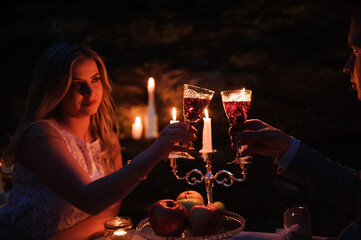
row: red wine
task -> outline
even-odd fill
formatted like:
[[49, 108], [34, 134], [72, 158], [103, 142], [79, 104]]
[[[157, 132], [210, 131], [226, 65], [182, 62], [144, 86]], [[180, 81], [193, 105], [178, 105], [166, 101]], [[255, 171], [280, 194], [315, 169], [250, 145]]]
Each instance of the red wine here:
[[230, 124], [233, 126], [238, 126], [242, 129], [243, 125], [247, 118], [247, 111], [249, 110], [251, 101], [231, 101], [229, 102], [223, 102], [224, 108]]
[[204, 111], [209, 104], [211, 100], [211, 99], [190, 98], [183, 98], [184, 115], [185, 119], [186, 119], [191, 122], [196, 122], [200, 120]]

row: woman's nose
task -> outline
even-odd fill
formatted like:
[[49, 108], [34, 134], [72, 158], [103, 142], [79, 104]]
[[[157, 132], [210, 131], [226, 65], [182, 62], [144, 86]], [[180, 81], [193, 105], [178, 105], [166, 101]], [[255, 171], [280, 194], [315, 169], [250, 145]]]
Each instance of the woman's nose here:
[[93, 90], [90, 84], [86, 83], [83, 83], [81, 88], [80, 90], [82, 95], [86, 96], [88, 95], [92, 95], [90, 94], [94, 91]]
[[351, 74], [353, 72], [354, 62], [354, 56], [355, 55], [351, 54], [347, 61], [345, 65], [344, 64], [343, 72], [347, 74]]

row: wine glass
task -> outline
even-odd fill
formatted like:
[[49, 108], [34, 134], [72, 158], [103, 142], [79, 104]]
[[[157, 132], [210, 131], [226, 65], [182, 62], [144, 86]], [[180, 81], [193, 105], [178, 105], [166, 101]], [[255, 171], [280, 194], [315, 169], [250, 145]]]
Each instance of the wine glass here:
[[[242, 131], [244, 127], [244, 124], [247, 119], [247, 113], [250, 107], [252, 91], [243, 89], [241, 90], [230, 90], [222, 91], [221, 94], [223, 106], [229, 122], [231, 126], [235, 128], [240, 131]], [[250, 163], [249, 160], [253, 157], [247, 156], [242, 157], [242, 147], [239, 146], [239, 142], [236, 135], [236, 146], [237, 152], [235, 160], [231, 163], [245, 164]]]
[[[198, 122], [201, 118], [204, 111], [208, 106], [214, 94], [214, 91], [203, 88], [188, 84], [184, 84], [183, 99], [183, 115], [187, 123], [194, 123]], [[172, 159], [181, 158], [193, 159], [195, 158], [186, 152], [171, 152], [168, 158]]]
[[196, 86], [188, 84], [184, 84], [183, 99], [183, 115], [187, 123], [194, 123], [198, 122], [201, 118], [202, 117], [203, 113], [208, 106], [214, 94], [214, 91]]

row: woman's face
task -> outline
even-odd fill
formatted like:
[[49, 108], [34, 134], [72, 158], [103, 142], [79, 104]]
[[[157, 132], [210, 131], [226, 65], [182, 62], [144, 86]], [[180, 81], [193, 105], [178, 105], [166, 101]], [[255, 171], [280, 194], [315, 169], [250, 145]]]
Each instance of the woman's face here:
[[60, 113], [61, 117], [83, 117], [90, 116], [96, 113], [101, 102], [103, 93], [103, 88], [98, 67], [94, 59], [83, 57], [79, 57], [74, 63], [72, 69], [72, 82], [70, 87], [64, 98], [62, 100], [59, 105]]

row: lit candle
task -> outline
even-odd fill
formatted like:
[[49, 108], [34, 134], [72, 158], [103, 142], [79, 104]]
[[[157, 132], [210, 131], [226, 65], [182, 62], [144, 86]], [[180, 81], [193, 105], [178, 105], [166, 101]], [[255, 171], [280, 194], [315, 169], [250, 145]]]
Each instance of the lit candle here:
[[115, 230], [113, 233], [112, 238], [113, 239], [125, 240], [128, 239], [128, 232], [122, 229], [117, 229], [119, 230]]
[[135, 119], [135, 123], [132, 124], [132, 135], [133, 139], [139, 140], [142, 136], [143, 124], [142, 126], [141, 120], [139, 116], [138, 115]]
[[155, 86], [155, 82], [154, 78], [150, 77], [148, 80], [148, 106], [147, 113], [145, 117], [145, 137], [148, 139], [152, 139], [157, 137], [158, 135], [158, 120], [155, 107], [154, 98]]
[[172, 110], [172, 115], [173, 119], [171, 121], [170, 119], [170, 124], [177, 123], [180, 121], [176, 119], [176, 109], [174, 106]]
[[210, 119], [208, 115], [208, 111], [206, 108], [205, 113], [205, 118], [203, 118], [204, 122], [203, 131], [203, 140], [202, 138], [203, 147], [202, 151], [207, 152], [211, 152], [213, 151], [212, 146], [212, 139], [211, 122], [211, 117]]
[[148, 91], [149, 97], [153, 97], [154, 96], [155, 82], [153, 77], [150, 77], [148, 80]]

